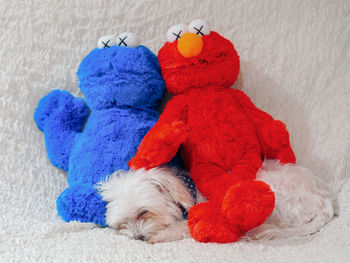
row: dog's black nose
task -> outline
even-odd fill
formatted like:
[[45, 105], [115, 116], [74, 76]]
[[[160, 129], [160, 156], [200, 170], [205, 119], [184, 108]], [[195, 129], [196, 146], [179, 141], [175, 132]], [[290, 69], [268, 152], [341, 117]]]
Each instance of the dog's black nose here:
[[135, 237], [137, 238], [135, 239], [145, 241], [145, 237], [143, 235], [139, 235]]

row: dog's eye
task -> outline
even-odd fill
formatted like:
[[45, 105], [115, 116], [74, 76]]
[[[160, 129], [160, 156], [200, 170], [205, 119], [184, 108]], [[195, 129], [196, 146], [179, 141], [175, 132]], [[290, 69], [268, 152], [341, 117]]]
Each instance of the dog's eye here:
[[138, 47], [140, 43], [139, 39], [135, 34], [128, 32], [123, 32], [117, 36], [116, 41], [117, 45], [125, 47], [129, 47], [133, 48]]
[[138, 215], [137, 217], [138, 219], [141, 218], [147, 214], [149, 212], [146, 210], [142, 210]]
[[110, 48], [111, 46], [116, 45], [116, 39], [115, 35], [108, 35], [104, 36], [100, 37], [100, 38], [97, 43], [97, 47], [100, 49], [106, 48]]
[[181, 24], [177, 24], [179, 25], [175, 25], [171, 27], [170, 27], [167, 33], [167, 39], [169, 42], [173, 42], [179, 39], [183, 34], [188, 32], [188, 28], [187, 25]]
[[124, 230], [128, 228], [128, 224], [126, 223], [121, 223], [119, 224], [114, 228], [118, 231]]
[[188, 27], [189, 27], [189, 32], [194, 33], [200, 36], [209, 35], [210, 33], [210, 29], [207, 23], [202, 19], [195, 19], [190, 23]]

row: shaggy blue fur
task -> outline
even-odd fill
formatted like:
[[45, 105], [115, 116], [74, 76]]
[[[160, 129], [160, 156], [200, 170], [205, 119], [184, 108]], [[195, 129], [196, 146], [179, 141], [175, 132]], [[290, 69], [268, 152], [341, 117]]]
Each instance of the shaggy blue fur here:
[[74, 98], [69, 92], [61, 90], [54, 90], [41, 99], [35, 112], [34, 118], [38, 128], [44, 132], [48, 156], [52, 164], [68, 172], [68, 186], [57, 199], [57, 206], [58, 214], [66, 221], [94, 222], [105, 227], [105, 220], [106, 204], [95, 190], [94, 185], [115, 171], [121, 169], [128, 170], [128, 162], [135, 154], [138, 146], [147, 132], [156, 122], [159, 116], [156, 109], [162, 99], [165, 88], [157, 58], [150, 50], [143, 46], [132, 48], [113, 46], [105, 49], [95, 49], [84, 58], [78, 69], [79, 87], [84, 94], [86, 103], [80, 98]]

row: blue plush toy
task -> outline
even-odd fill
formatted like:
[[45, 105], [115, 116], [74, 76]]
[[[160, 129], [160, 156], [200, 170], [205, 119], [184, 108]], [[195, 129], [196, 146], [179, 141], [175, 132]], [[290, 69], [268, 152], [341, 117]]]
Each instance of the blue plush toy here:
[[157, 58], [150, 50], [143, 46], [134, 45], [134, 34], [125, 34], [127, 37], [118, 43], [113, 40], [111, 36], [101, 38], [98, 43], [98, 47], [86, 56], [81, 63], [78, 70], [79, 86], [85, 97], [86, 105], [81, 98], [74, 98], [69, 92], [61, 90], [54, 90], [40, 100], [34, 115], [35, 122], [40, 130], [44, 132], [48, 156], [52, 164], [68, 172], [68, 186], [57, 199], [57, 206], [58, 214], [66, 221], [93, 222], [102, 226], [106, 225], [105, 220], [106, 204], [95, 190], [94, 185], [119, 169], [128, 170], [128, 161], [135, 155], [137, 148], [145, 134], [156, 122], [159, 116], [156, 110], [162, 99], [165, 88]]

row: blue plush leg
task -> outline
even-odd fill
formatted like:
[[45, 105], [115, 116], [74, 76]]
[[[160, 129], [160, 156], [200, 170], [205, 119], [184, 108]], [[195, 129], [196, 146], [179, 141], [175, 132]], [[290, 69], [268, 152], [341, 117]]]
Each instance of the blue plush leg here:
[[67, 171], [70, 152], [73, 145], [76, 134], [82, 131], [84, 124], [87, 119], [90, 111], [81, 98], [74, 98], [68, 91], [54, 90], [40, 100], [34, 115], [34, 118], [38, 128], [44, 132], [48, 156], [53, 165]]
[[71, 221], [90, 222], [103, 226], [107, 226], [105, 221], [106, 203], [96, 191], [92, 185], [86, 184], [74, 184], [63, 191], [57, 200], [57, 210], [59, 215], [67, 222]]

